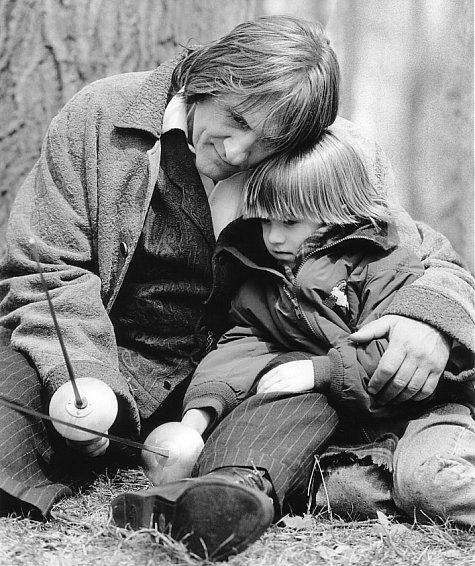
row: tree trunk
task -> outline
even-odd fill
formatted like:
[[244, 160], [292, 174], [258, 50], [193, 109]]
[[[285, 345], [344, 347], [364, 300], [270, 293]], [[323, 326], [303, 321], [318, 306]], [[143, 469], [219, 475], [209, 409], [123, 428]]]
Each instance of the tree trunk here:
[[70, 97], [86, 84], [94, 80], [119, 73], [152, 69], [179, 51], [180, 46], [191, 42], [205, 43], [224, 34], [240, 22], [254, 17], [254, 0], [0, 0], [0, 155], [0, 256], [5, 246], [5, 229], [12, 201], [20, 184], [38, 157], [42, 140], [51, 119]]
[[366, 0], [361, 2], [338, 2], [326, 27], [342, 67], [342, 92], [340, 113], [365, 129], [372, 138], [379, 142], [390, 158], [394, 170], [401, 202], [412, 216], [429, 224], [449, 238], [455, 249], [463, 256], [470, 268], [474, 270], [473, 158], [473, 0]]

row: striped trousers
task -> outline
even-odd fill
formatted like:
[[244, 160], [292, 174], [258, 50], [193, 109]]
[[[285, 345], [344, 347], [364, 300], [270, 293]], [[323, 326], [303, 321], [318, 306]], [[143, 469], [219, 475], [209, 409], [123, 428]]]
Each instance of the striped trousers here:
[[[55, 463], [54, 452], [50, 443], [46, 424], [40, 419], [20, 413], [0, 403], [0, 488], [3, 492], [0, 504], [3, 508], [6, 500], [5, 493], [29, 506], [39, 509], [42, 514], [46, 516], [53, 503], [62, 496], [72, 493], [67, 476]], [[36, 371], [24, 356], [8, 347], [0, 348], [0, 392], [9, 399], [38, 411], [43, 411], [42, 389]], [[9, 511], [4, 507], [2, 512]]]
[[[314, 454], [322, 452], [338, 427], [338, 417], [322, 395], [316, 393], [297, 394], [254, 395], [239, 406], [218, 425], [207, 440], [196, 470], [199, 476], [221, 467], [230, 466], [255, 467], [266, 471], [273, 484], [281, 510], [289, 497], [305, 493], [314, 463]], [[61, 442], [48, 423], [6, 407], [0, 403], [0, 490], [38, 510], [47, 518], [52, 505], [62, 496], [69, 495], [92, 479], [91, 470], [86, 463], [71, 460], [71, 454], [61, 458]], [[46, 409], [39, 380], [34, 368], [23, 355], [8, 347], [0, 349], [0, 392], [9, 398], [39, 411]]]
[[328, 403], [324, 395], [316, 393], [304, 393], [298, 394], [276, 393], [274, 394], [258, 394], [250, 397], [237, 407], [220, 423], [207, 440], [195, 470], [195, 475], [203, 475], [217, 468], [229, 466], [253, 467], [266, 471], [272, 483], [281, 512], [286, 509], [286, 504], [297, 500], [296, 496], [305, 495], [315, 461], [314, 456], [322, 453], [339, 427], [337, 413]]
[[[66, 448], [64, 441], [56, 432], [50, 423], [40, 418], [24, 414], [4, 405], [0, 402], [0, 516], [12, 511], [23, 512], [32, 512], [35, 517], [40, 513], [42, 517], [47, 517], [53, 504], [63, 496], [70, 495], [93, 482], [98, 473], [117, 466], [114, 462], [116, 455], [113, 449], [113, 457], [101, 457], [87, 461]], [[25, 356], [7, 346], [0, 348], [0, 393], [7, 398], [27, 407], [47, 414], [48, 401], [41, 386], [36, 370]]]

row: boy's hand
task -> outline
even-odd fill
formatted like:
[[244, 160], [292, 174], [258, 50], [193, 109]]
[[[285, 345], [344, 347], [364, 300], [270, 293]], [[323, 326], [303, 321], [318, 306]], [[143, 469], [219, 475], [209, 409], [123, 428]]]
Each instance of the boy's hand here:
[[378, 402], [383, 405], [388, 403], [397, 404], [402, 403], [408, 400], [419, 401], [428, 397], [433, 393], [437, 385], [448, 360], [452, 341], [432, 326], [416, 320], [396, 315], [387, 315], [364, 326], [349, 338], [356, 342], [367, 342], [371, 340], [387, 336], [389, 341], [388, 347], [381, 359], [368, 385], [368, 392], [376, 398]]
[[213, 419], [213, 411], [210, 409], [200, 409], [196, 408], [194, 409], [190, 409], [186, 411], [182, 419], [181, 423], [190, 427], [197, 431], [199, 434], [203, 434], [206, 430]]
[[279, 392], [297, 392], [312, 391], [314, 388], [314, 370], [312, 360], [298, 360], [282, 364], [272, 369], [261, 378], [257, 387], [257, 393], [261, 394]]

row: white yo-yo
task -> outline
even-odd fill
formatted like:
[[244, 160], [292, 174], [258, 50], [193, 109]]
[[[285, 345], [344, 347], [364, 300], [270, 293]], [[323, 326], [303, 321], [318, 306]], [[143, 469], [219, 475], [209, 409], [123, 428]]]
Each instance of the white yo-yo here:
[[116, 396], [110, 387], [100, 379], [84, 377], [76, 379], [77, 388], [80, 392], [80, 403], [71, 381], [65, 383], [54, 393], [50, 402], [49, 413], [51, 418], [60, 420], [67, 424], [53, 421], [53, 425], [60, 435], [70, 440], [77, 441], [87, 441], [93, 439], [95, 434], [73, 428], [68, 424], [77, 425], [103, 433], [107, 432], [116, 419], [118, 408]]
[[204, 446], [203, 438], [196, 430], [180, 422], [169, 422], [158, 427], [149, 434], [145, 442], [147, 446], [168, 450], [168, 456], [162, 456], [148, 451], [142, 450], [142, 461], [145, 474], [154, 485], [158, 485], [189, 477], [200, 453]]

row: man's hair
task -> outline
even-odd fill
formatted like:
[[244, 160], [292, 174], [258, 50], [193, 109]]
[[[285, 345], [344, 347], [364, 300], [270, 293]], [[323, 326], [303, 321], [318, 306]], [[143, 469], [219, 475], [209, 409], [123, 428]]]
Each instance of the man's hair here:
[[262, 127], [269, 147], [277, 153], [312, 145], [324, 129], [333, 123], [337, 115], [339, 96], [339, 68], [336, 56], [327, 39], [320, 24], [297, 19], [289, 16], [268, 16], [240, 24], [225, 36], [209, 44], [190, 51], [174, 70], [172, 81], [173, 92], [181, 91], [188, 105], [210, 96], [234, 95], [243, 100], [236, 109], [241, 112], [264, 109], [269, 111]]
[[389, 214], [385, 198], [378, 193], [370, 181], [365, 163], [355, 149], [349, 142], [330, 131], [325, 131], [312, 149], [273, 157], [261, 163], [255, 168], [247, 181], [244, 192], [243, 214], [244, 218], [306, 219], [327, 225], [359, 224], [366, 221], [375, 222], [389, 220]]

